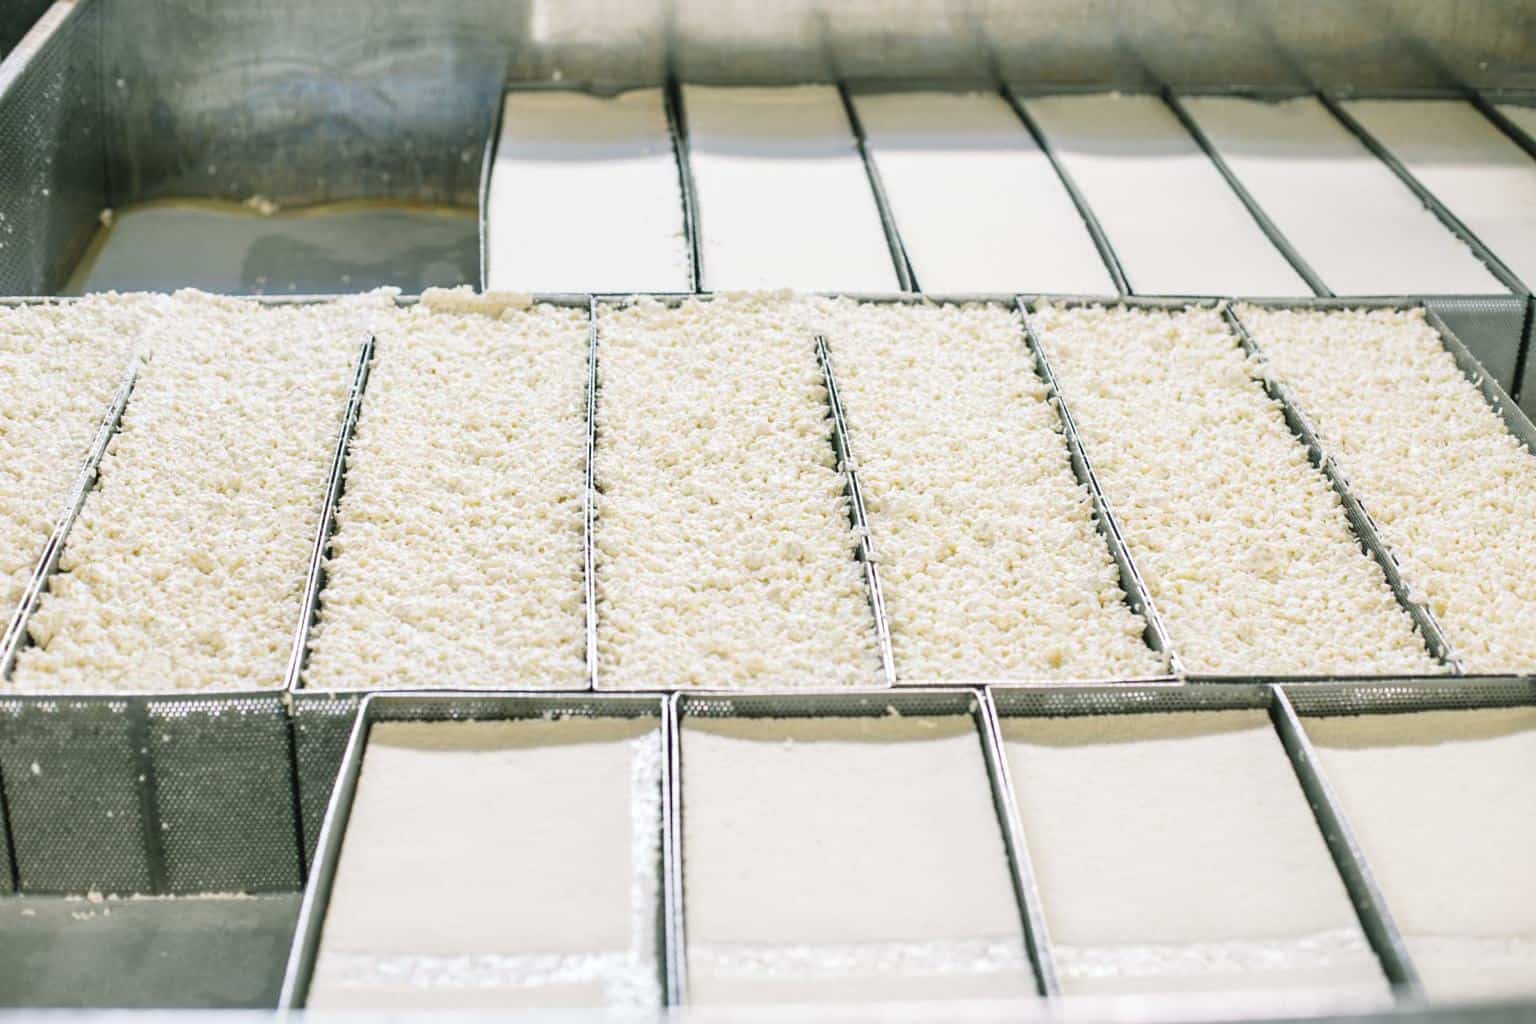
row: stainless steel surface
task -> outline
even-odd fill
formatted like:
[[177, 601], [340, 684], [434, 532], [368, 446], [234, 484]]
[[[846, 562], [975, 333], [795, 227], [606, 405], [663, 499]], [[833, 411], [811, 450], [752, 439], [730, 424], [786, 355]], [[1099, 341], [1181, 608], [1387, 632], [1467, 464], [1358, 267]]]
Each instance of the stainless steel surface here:
[[1536, 426], [1499, 384], [1482, 366], [1446, 323], [1442, 314], [1433, 307], [1426, 306], [1426, 320], [1436, 329], [1441, 341], [1464, 375], [1482, 395], [1494, 413], [1500, 417], [1511, 434], [1521, 441], [1532, 454], [1536, 456]]
[[655, 717], [663, 746], [661, 775], [663, 848], [662, 885], [658, 922], [658, 969], [664, 992], [668, 990], [666, 927], [665, 837], [672, 780], [669, 764], [666, 697], [635, 694], [583, 694], [428, 692], [375, 693], [364, 698], [354, 719], [341, 768], [319, 834], [319, 846], [299, 913], [278, 1003], [280, 1011], [303, 1008], [317, 956], [371, 727], [377, 721], [436, 721], [546, 719], [551, 717], [620, 718]]
[[97, 230], [100, 210], [109, 204], [102, 171], [105, 155], [100, 99], [103, 82], [99, 56], [103, 36], [100, 0], [55, 4], [0, 65], [0, 294], [47, 294], [63, 283]]
[[1124, 296], [1132, 293], [1127, 278], [1111, 243], [1086, 199], [1056, 155], [1048, 139], [1029, 113], [1011, 86], [1004, 84], [1001, 88], [1001, 94], [1023, 124], [1037, 146], [1046, 157], [1071, 199], [1106, 267], [1119, 294]]
[[[882, 718], [891, 715], [969, 716], [981, 745], [995, 815], [1009, 864], [1010, 876], [1018, 906], [1026, 949], [1030, 955], [1038, 992], [1049, 995], [1055, 992], [1054, 970], [1049, 960], [1034, 960], [1041, 934], [1034, 930], [1040, 924], [1027, 900], [1035, 888], [1011, 809], [1011, 790], [1007, 788], [1006, 768], [983, 691], [967, 688], [912, 687], [884, 692], [810, 691], [795, 694], [673, 693], [668, 703], [674, 746], [671, 777], [681, 791], [682, 723], [685, 718]], [[667, 872], [675, 880], [676, 898], [667, 906], [676, 938], [679, 1005], [687, 1006], [687, 966], [683, 803], [679, 797], [671, 825], [674, 837]]]
[[298, 622], [296, 626], [283, 685], [284, 691], [293, 691], [299, 687], [303, 670], [307, 660], [313, 627], [318, 618], [320, 593], [325, 581], [325, 566], [331, 537], [336, 529], [336, 511], [343, 490], [347, 455], [362, 405], [375, 345], [375, 338], [368, 336], [360, 346], [354, 365], [352, 380], [343, 414], [339, 422], [323, 501], [311, 553]]
[[703, 278], [702, 237], [699, 226], [699, 210], [691, 161], [691, 150], [680, 85], [675, 79], [669, 78], [664, 87], [665, 108], [668, 120], [669, 132], [679, 176], [679, 190], [682, 201], [684, 229], [687, 238], [690, 263], [690, 282], [692, 292], [701, 291]]
[[829, 352], [824, 336], [815, 337], [816, 357], [822, 372], [833, 426], [831, 440], [838, 470], [843, 473], [851, 523], [857, 540], [856, 551], [865, 573], [866, 591], [871, 608], [883, 681], [888, 687], [898, 682], [894, 659], [887, 612], [879, 579], [878, 568], [865, 505]]
[[1148, 646], [1163, 656], [1168, 672], [1181, 677], [1185, 671], [1166, 626], [1135, 563], [1122, 531], [1099, 484], [1042, 341], [1030, 323], [1030, 308], [1022, 297], [1015, 302], [1022, 322], [1024, 340], [1032, 355], [1037, 373], [1046, 385], [1048, 399], [1057, 410], [1072, 467], [1079, 484], [1088, 490], [1093, 507], [1095, 527], [1104, 539], [1118, 568], [1121, 588], [1132, 611], [1143, 617], [1146, 624], [1143, 636]]
[[596, 297], [590, 297], [588, 303], [588, 337], [587, 372], [584, 390], [585, 420], [585, 475], [583, 497], [583, 512], [585, 655], [587, 684], [590, 690], [598, 690], [599, 657], [598, 653], [595, 534], [596, 506], [595, 465], [596, 439], [596, 409], [598, 378], [598, 311]]
[[1324, 475], [1338, 497], [1357, 541], [1366, 554], [1376, 562], [1398, 602], [1411, 618], [1417, 631], [1432, 656], [1454, 674], [1463, 674], [1465, 669], [1427, 603], [1414, 598], [1398, 561], [1381, 539], [1375, 521], [1351, 489], [1347, 479], [1332, 456], [1328, 454], [1294, 396], [1235, 312], [1229, 306], [1222, 311], [1242, 350], [1261, 368], [1257, 378], [1270, 399], [1280, 405], [1286, 423], [1298, 440], [1307, 448], [1311, 464]]

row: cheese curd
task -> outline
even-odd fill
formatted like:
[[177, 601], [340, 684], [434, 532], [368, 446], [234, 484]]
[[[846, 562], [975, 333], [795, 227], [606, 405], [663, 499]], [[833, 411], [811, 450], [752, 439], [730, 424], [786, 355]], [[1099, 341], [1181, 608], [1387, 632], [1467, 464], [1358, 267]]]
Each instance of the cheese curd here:
[[69, 537], [49, 591], [28, 625], [33, 646], [21, 649], [12, 682], [18, 689], [92, 691], [268, 688], [282, 685], [297, 619], [337, 431], [358, 347], [373, 320], [394, 310], [391, 296], [379, 293], [315, 305], [272, 306], [184, 291], [143, 332], [145, 363], [117, 434], [102, 461], [100, 477]]
[[1218, 312], [1205, 307], [1183, 311], [1046, 305], [1033, 317], [1106, 497], [1185, 665], [1194, 673], [1282, 675], [1431, 672], [1437, 669], [1376, 564], [1357, 544], [1337, 496], [1292, 433]]
[[149, 297], [108, 295], [65, 303], [0, 305], [0, 427], [0, 583], [7, 615], [16, 607], [59, 518], [92, 443], [127, 368], [137, 338], [159, 302]]
[[904, 681], [982, 679], [1078, 679], [1155, 675], [1163, 668], [1141, 639], [1146, 623], [1126, 605], [1115, 564], [1093, 524], [1089, 494], [1073, 476], [1056, 409], [1048, 402], [1015, 311], [996, 305], [939, 306], [818, 300], [816, 314], [828, 340], [879, 561], [898, 673]]
[[1286, 311], [1239, 306], [1239, 315], [1296, 397], [1401, 564], [1408, 584], [1427, 602], [1454, 651], [1473, 672], [1526, 672], [1536, 666], [1536, 524], [1529, 513], [1536, 501], [1536, 461], [1464, 375], [1420, 310]]
[[366, 395], [351, 450], [304, 685], [314, 688], [452, 687], [581, 688], [585, 686], [583, 582], [583, 494], [585, 486], [585, 373], [588, 332], [585, 310], [541, 305], [525, 308], [487, 296], [476, 311], [460, 293], [431, 293], [380, 331]]
[[844, 494], [845, 477], [834, 464], [829, 406], [811, 329], [780, 296], [725, 296], [668, 306], [646, 298], [600, 314], [596, 465], [599, 687], [607, 688], [699, 687], [778, 688], [880, 683], [874, 631]]

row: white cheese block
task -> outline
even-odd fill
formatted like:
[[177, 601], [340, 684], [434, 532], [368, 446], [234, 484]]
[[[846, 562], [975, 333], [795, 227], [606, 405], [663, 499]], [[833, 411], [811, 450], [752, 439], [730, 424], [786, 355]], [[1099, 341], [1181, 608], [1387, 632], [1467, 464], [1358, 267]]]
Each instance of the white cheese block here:
[[1313, 96], [1275, 102], [1232, 97], [1186, 97], [1185, 106], [1236, 175], [1279, 229], [1331, 290], [1342, 295], [1386, 295], [1503, 294], [1506, 290], [1459, 239], [1422, 205], [1415, 195]]
[[1029, 997], [1035, 989], [976, 728], [968, 716], [884, 718], [685, 720], [682, 735], [684, 880], [690, 1000], [695, 1005]]
[[1523, 281], [1536, 281], [1536, 161], [1471, 104], [1461, 100], [1359, 100], [1346, 103], [1345, 108]]
[[979, 93], [894, 93], [857, 95], [855, 105], [917, 282], [928, 293], [1031, 292], [1114, 295], [1115, 285], [1072, 198], [1022, 122], [1000, 95]]
[[899, 290], [894, 266], [872, 190], [836, 87], [817, 85], [771, 88], [720, 88], [691, 85], [684, 87], [684, 104], [701, 233], [703, 287], [709, 291], [780, 288], [814, 291], [889, 292]]
[[1001, 733], [1062, 990], [1065, 995], [1229, 990], [1356, 989], [1387, 997], [1385, 980], [1283, 749], [1263, 710], [1059, 717], [1003, 717]]
[[654, 1010], [661, 1002], [656, 937], [659, 902], [661, 744], [657, 720], [563, 718], [555, 720], [377, 723], [371, 731], [329, 902], [307, 1004], [312, 1009], [611, 1007]]
[[661, 89], [640, 89], [608, 98], [579, 92], [513, 91], [504, 97], [501, 128], [490, 179], [486, 229], [487, 287], [542, 292], [690, 291], [689, 249], [683, 222], [680, 180]]
[[1104, 94], [1044, 97], [1025, 103], [1057, 157], [1085, 197], [1115, 251], [1133, 292], [1143, 294], [1279, 296], [1312, 296], [1312, 290], [1268, 238], [1230, 186], [1166, 104], [1157, 96]]
[[1302, 719], [1324, 772], [1338, 796], [1429, 995], [1444, 1000], [1536, 995], [1536, 889], [1529, 872], [1536, 859], [1536, 802], [1531, 795], [1531, 766], [1536, 763], [1536, 707]]

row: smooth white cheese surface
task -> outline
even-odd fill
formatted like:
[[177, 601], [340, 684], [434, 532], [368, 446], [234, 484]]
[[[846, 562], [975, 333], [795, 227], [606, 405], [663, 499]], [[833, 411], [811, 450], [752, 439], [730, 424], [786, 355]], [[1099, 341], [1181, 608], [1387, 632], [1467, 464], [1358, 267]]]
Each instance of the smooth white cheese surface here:
[[1102, 94], [1042, 97], [1025, 104], [1057, 156], [1088, 201], [1116, 253], [1133, 292], [1143, 294], [1277, 296], [1310, 296], [1314, 293], [1269, 238], [1169, 107], [1157, 96]]
[[1047, 400], [1015, 310], [999, 305], [938, 306], [818, 300], [818, 314], [831, 353], [880, 568], [898, 675], [905, 682], [981, 679], [1097, 679], [1158, 675], [1164, 666], [1142, 640], [1145, 622], [1127, 606], [1115, 563], [1094, 525], [1090, 500], [1073, 475], [1057, 411]]
[[1315, 98], [1305, 97], [1278, 102], [1219, 96], [1186, 97], [1183, 103], [1225, 161], [1286, 238], [1331, 289], [1341, 295], [1388, 295], [1501, 294], [1507, 291], [1474, 256], [1394, 174]]
[[1344, 103], [1347, 110], [1379, 141], [1475, 235], [1518, 276], [1527, 282], [1536, 281], [1536, 161], [1471, 104], [1462, 100], [1360, 100]]
[[309, 1008], [498, 1008], [551, 1006], [655, 1008], [660, 1001], [655, 935], [659, 902], [661, 744], [656, 719], [562, 719], [449, 722], [380, 722], [372, 727], [327, 911], [308, 1001]]
[[1536, 521], [1536, 458], [1508, 429], [1456, 363], [1421, 310], [1287, 311], [1244, 306], [1239, 314], [1337, 462], [1399, 563], [1410, 590], [1432, 610], [1456, 655], [1474, 672], [1527, 672], [1536, 667]]
[[1080, 214], [1052, 166], [1008, 103], [996, 93], [932, 93], [858, 94], [854, 103], [919, 287], [928, 293], [1029, 292], [1111, 295], [1117, 291]]
[[1034, 985], [979, 740], [969, 716], [887, 717], [831, 719], [685, 719], [682, 733], [684, 877], [690, 997], [695, 1005], [771, 1002], [868, 1001], [1031, 996]]
[[484, 295], [485, 311], [453, 309], [466, 295], [431, 291], [379, 331], [365, 399], [352, 441], [304, 683], [311, 688], [585, 688], [583, 493], [585, 486], [585, 398], [589, 332], [586, 309], [549, 306], [497, 308], [495, 293]]
[[1386, 985], [1288, 759], [1263, 710], [1002, 718], [1002, 738], [1063, 992], [1067, 995], [1239, 989], [1360, 988], [1386, 996]]
[[1044, 305], [1032, 316], [1092, 465], [1137, 566], [1189, 671], [1198, 673], [1307, 675], [1333, 673], [1439, 671], [1377, 564], [1357, 543], [1338, 498], [1257, 378], [1261, 368], [1249, 362], [1219, 313], [1207, 307], [1184, 311]]
[[768, 88], [686, 86], [682, 90], [701, 234], [703, 287], [709, 291], [784, 288], [808, 291], [891, 292], [898, 290], [898, 281], [871, 187], [837, 88], [819, 85]]
[[881, 679], [871, 612], [844, 492], [847, 480], [834, 461], [830, 407], [806, 306], [787, 296], [736, 296], [684, 301], [674, 309], [645, 298], [619, 309], [604, 307], [599, 318], [595, 534], [600, 688], [672, 687], [789, 688], [877, 684]]
[[691, 283], [678, 170], [661, 89], [642, 89], [607, 97], [575, 92], [513, 91], [504, 97], [501, 129], [490, 180], [486, 232], [488, 288], [540, 292], [689, 291]]
[[1531, 768], [1536, 762], [1536, 707], [1302, 718], [1324, 773], [1335, 790], [1429, 995], [1442, 1000], [1536, 994], [1536, 889], [1531, 880], [1531, 865], [1536, 862], [1536, 802], [1531, 795]]

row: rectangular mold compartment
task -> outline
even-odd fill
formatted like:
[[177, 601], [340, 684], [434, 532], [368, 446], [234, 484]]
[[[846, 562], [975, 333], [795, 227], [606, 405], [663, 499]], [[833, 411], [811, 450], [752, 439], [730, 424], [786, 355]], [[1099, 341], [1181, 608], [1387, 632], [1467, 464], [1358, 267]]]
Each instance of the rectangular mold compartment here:
[[[850, 466], [847, 432], [824, 340], [815, 335], [815, 355], [827, 393], [829, 440], [838, 468], [844, 472], [851, 536], [857, 540], [850, 548], [850, 556], [860, 563], [881, 668], [875, 683], [867, 687], [848, 687], [852, 690], [883, 690], [895, 685], [895, 672], [887, 618], [876, 559], [867, 527], [863, 498], [856, 470]], [[602, 385], [601, 348], [597, 328], [604, 309], [621, 309], [630, 296], [591, 296], [593, 332], [589, 365], [589, 416], [587, 543], [587, 606], [589, 610], [588, 647], [590, 689], [605, 690], [600, 678], [597, 633], [595, 510], [592, 504], [597, 488], [595, 469], [597, 406]], [[666, 305], [675, 306], [687, 302], [711, 300], [711, 292], [694, 295], [675, 294], [651, 296]], [[850, 296], [869, 301], [903, 302], [915, 300], [894, 295]]]
[[[1201, 968], [1231, 969], [1235, 962], [1270, 968], [1294, 955], [1284, 952], [1285, 941], [1265, 932], [1273, 923], [1260, 921], [1252, 950], [1245, 952], [1248, 942], [1233, 940], [1229, 951], [1223, 952], [1224, 939], [1126, 939], [1119, 945], [1104, 940], [1069, 952], [1054, 943], [1037, 872], [1038, 850], [1061, 839], [1062, 829], [1031, 835], [1021, 811], [1013, 758], [1008, 752], [1008, 722], [1029, 719], [1097, 718], [1262, 710], [1275, 730], [1298, 783], [1328, 851], [1328, 868], [1336, 871], [1369, 949], [1359, 948], [1359, 935], [1338, 948], [1351, 960], [1369, 962], [1372, 953], [1382, 969], [1382, 992], [1367, 984], [1362, 991], [1292, 988], [1289, 997], [1280, 988], [1262, 993], [1269, 1014], [1292, 999], [1314, 1013], [1319, 1005], [1380, 1009], [1386, 982], [1402, 994], [1412, 993], [1415, 980], [1391, 921], [1382, 917], [1373, 881], [1325, 787], [1319, 784], [1309, 750], [1288, 731], [1283, 718], [1290, 712], [1275, 687], [1256, 682], [1026, 689], [993, 687], [986, 691], [1004, 776], [1005, 794], [1030, 903], [1035, 908], [1037, 957], [1052, 994], [1063, 994], [1063, 975], [1077, 974], [1087, 985], [1115, 975], [1093, 961], [1094, 951], [1124, 958], [1120, 967], [1152, 984], [1141, 996], [1157, 991], [1157, 960], [1166, 960], [1164, 977], [1177, 977], [1180, 970], [1190, 973], [1183, 984], [1194, 984]], [[1305, 938], [1297, 943], [1298, 967], [1322, 972], [1333, 960], [1306, 961], [1317, 953]], [[1106, 840], [1128, 852], [1139, 849], [1133, 835], [1105, 836]], [[1254, 885], [1268, 887], [1273, 881], [1250, 866], [1243, 869]], [[1113, 743], [1113, 735], [1102, 728], [1084, 742]], [[1095, 911], [1080, 920], [1102, 929], [1104, 917]], [[1139, 991], [1133, 986], [1120, 989], [1078, 989], [1129, 994]], [[1249, 997], [1238, 991], [1230, 994], [1233, 1008]], [[1184, 926], [1184, 911], [1166, 919]], [[1189, 853], [1198, 859], [1207, 856], [1204, 850]]]
[[[185, 209], [192, 222], [147, 221], [118, 287], [202, 285], [212, 291], [355, 291], [385, 283], [416, 292], [425, 284], [479, 281], [477, 202], [487, 127], [493, 123], [508, 55], [503, 32], [487, 31], [485, 11], [445, 11], [435, 31], [423, 33], [414, 11], [372, 4], [361, 35], [355, 10], [223, 5], [214, 11], [178, 0], [156, 0], [125, 6], [101, 0], [55, 3], [0, 75], [0, 295], [59, 294], [96, 241], [105, 210], [117, 209], [116, 231], [136, 218], [123, 215], [140, 204], [172, 200], [227, 203], [214, 224]], [[274, 204], [295, 216], [243, 217], [240, 203], [260, 212]], [[208, 248], [194, 256], [173, 257], [191, 243]], [[159, 257], [142, 248], [160, 242]]]
[[[314, 708], [310, 713], [327, 716], [326, 729], [333, 729], [346, 720], [351, 726], [339, 777], [329, 803], [284, 978], [280, 1009], [297, 1009], [305, 1006], [320, 953], [320, 946], [372, 727], [379, 722], [490, 722], [568, 718], [581, 719], [655, 719], [660, 754], [658, 835], [664, 851], [657, 858], [657, 911], [654, 934], [658, 991], [663, 995], [670, 989], [664, 913], [668, 903], [664, 848], [670, 831], [669, 738], [664, 698], [658, 695], [515, 693], [406, 693], [375, 694], [362, 700], [354, 717], [348, 719], [343, 707]], [[486, 978], [508, 968], [504, 961], [519, 960], [519, 955], [503, 956], [489, 949], [484, 956], [441, 958], [465, 963]]]
[[[1270, 379], [1259, 379], [1267, 397], [1281, 405], [1282, 416], [1296, 443], [1306, 449], [1310, 465], [1323, 475], [1340, 500], [1350, 532], [1364, 553], [1376, 562], [1393, 594], [1425, 641], [1431, 657], [1448, 672], [1462, 671], [1433, 616], [1421, 602], [1413, 600], [1394, 559], [1377, 536], [1375, 524], [1319, 443], [1303, 411], [1298, 411], [1287, 389]], [[1151, 603], [1151, 596], [1134, 565], [1133, 553], [1122, 536], [1107, 495], [1104, 499], [1106, 515], [1113, 527], [1109, 535], [1119, 538], [1122, 579], [1134, 579], [1136, 593], [1145, 594], [1142, 607], [1149, 610], [1148, 643], [1169, 653], [1175, 677], [1204, 683], [1253, 682], [1257, 677], [1187, 672], [1176, 645]], [[1032, 346], [1059, 396], [1047, 349], [1028, 319], [1039, 304], [1049, 302], [1065, 306], [1106, 305], [1105, 300], [1089, 297], [1020, 296], [1019, 303]], [[1243, 300], [1270, 308], [1357, 308], [1362, 306], [1414, 304], [1409, 300], [1311, 299]], [[1135, 309], [1175, 311], [1214, 304], [1206, 297], [1181, 298], [1126, 296], [1108, 304]], [[1234, 345], [1242, 352], [1253, 354], [1253, 343], [1229, 309], [1225, 311]], [[1088, 455], [1079, 442], [1077, 458], [1085, 465], [1088, 478], [1093, 477]], [[1323, 677], [1297, 676], [1264, 676], [1266, 682]], [[1474, 369], [1479, 365], [1463, 348], [1458, 358]], [[1071, 422], [1070, 410], [1064, 396], [1060, 399], [1064, 422]], [[1152, 644], [1153, 633], [1162, 633], [1162, 645]], [[1487, 386], [1495, 386], [1479, 368], [1478, 374]], [[1381, 677], [1361, 674], [1352, 678], [1367, 680]], [[1345, 678], [1336, 673], [1326, 678]], [[1095, 480], [1092, 489], [1101, 492]]]
[[296, 920], [303, 877], [288, 720], [279, 694], [238, 694], [213, 697], [0, 697], [0, 778], [10, 851], [15, 856], [0, 883], [0, 946], [12, 951], [0, 965], [0, 1007], [149, 1008], [272, 1008], [277, 1002], [284, 960]]
[[[1006, 861], [1006, 884], [1012, 887], [1024, 947], [1013, 953], [1004, 940], [990, 941], [981, 961], [992, 966], [991, 995], [972, 996], [981, 1006], [1027, 1008], [1035, 994], [1049, 991], [1035, 961], [1037, 936], [1035, 919], [1025, 897], [1030, 887], [1021, 870], [1000, 757], [981, 690], [908, 688], [882, 693], [811, 692], [800, 694], [677, 693], [669, 701], [673, 740], [671, 838], [668, 847], [668, 911], [675, 1003], [690, 1003], [685, 850], [685, 804], [688, 793], [683, 772], [687, 721], [787, 719], [828, 722], [841, 719], [894, 722], [912, 716], [951, 716], [969, 719], [981, 748], [982, 769], [972, 783], [993, 817]], [[924, 976], [911, 970], [929, 956], [924, 941], [904, 937], [899, 941], [834, 946], [830, 953], [838, 969], [828, 979], [855, 977], [854, 985], [874, 986], [883, 995], [862, 998], [901, 999], [889, 985], [917, 982]], [[783, 956], [790, 983], [807, 980], [795, 972], [812, 965], [801, 954], [826, 944], [810, 936], [803, 943], [752, 945], [743, 948], [738, 967], [746, 970], [749, 981]], [[771, 983], [751, 998], [773, 1005]], [[881, 898], [903, 899], [903, 892], [881, 893]], [[946, 875], [940, 886], [951, 886], [957, 879]], [[965, 939], [950, 937], [958, 946], [971, 944]], [[722, 948], [728, 953], [738, 945], [734, 942]], [[803, 998], [789, 997], [781, 1002], [800, 1002]], [[738, 870], [749, 871], [751, 865], [734, 865]], [[1016, 980], [1024, 991], [1012, 993]], [[1009, 978], [1016, 968], [1024, 977]], [[940, 1006], [935, 1001], [912, 1005]], [[903, 851], [891, 851], [900, 861]], [[875, 960], [862, 959], [873, 951]]]
[[1351, 841], [1374, 866], [1381, 906], [1394, 917], [1426, 997], [1436, 1003], [1528, 999], [1536, 992], [1531, 968], [1536, 964], [1536, 909], [1526, 869], [1536, 833], [1529, 792], [1529, 752], [1536, 743], [1536, 680], [1485, 675], [1441, 683], [1414, 681], [1368, 685], [1299, 684], [1282, 687], [1296, 729], [1311, 752], [1320, 780], [1342, 812], [1352, 812]]

